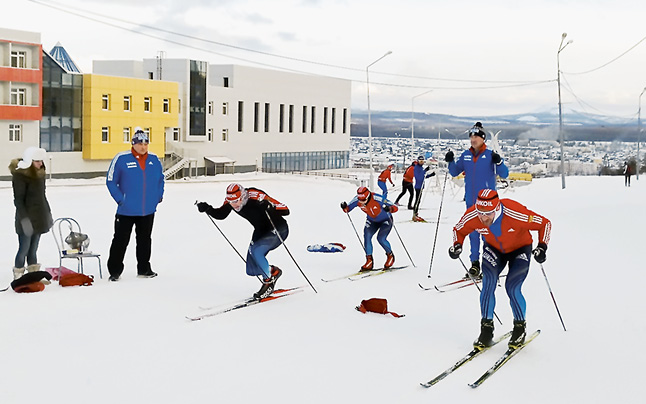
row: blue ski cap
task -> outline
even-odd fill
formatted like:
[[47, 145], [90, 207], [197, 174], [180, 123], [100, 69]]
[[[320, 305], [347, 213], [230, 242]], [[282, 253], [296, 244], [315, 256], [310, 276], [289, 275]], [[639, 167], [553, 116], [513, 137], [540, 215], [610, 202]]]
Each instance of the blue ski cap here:
[[135, 133], [132, 138], [132, 142], [131, 140], [132, 145], [139, 144], [149, 144], [149, 139], [148, 135], [140, 128], [139, 127], [135, 128]]

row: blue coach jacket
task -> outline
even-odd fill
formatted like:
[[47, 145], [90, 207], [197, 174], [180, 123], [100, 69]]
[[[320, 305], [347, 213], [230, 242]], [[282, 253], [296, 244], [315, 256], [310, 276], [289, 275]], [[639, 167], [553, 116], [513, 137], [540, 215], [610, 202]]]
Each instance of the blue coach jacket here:
[[509, 171], [503, 159], [499, 165], [494, 164], [491, 159], [492, 151], [484, 145], [482, 151], [476, 155], [471, 147], [464, 151], [457, 160], [450, 162], [448, 166], [449, 172], [453, 177], [457, 176], [464, 171], [465, 175], [465, 200], [467, 207], [474, 205], [479, 191], [483, 189], [496, 189], [496, 176], [503, 178], [508, 178]]
[[131, 150], [118, 153], [112, 161], [107, 174], [106, 185], [112, 197], [118, 205], [117, 214], [128, 216], [145, 216], [155, 213], [157, 206], [163, 197], [164, 189], [164, 177], [161, 162], [155, 154], [148, 153], [144, 170], [141, 169], [137, 160]]

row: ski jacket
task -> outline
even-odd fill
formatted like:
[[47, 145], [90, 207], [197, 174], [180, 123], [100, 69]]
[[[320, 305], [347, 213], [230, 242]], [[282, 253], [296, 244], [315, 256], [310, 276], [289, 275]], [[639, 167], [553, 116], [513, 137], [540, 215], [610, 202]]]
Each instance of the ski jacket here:
[[14, 204], [16, 209], [15, 216], [15, 230], [17, 234], [28, 234], [32, 232], [36, 234], [40, 234], [47, 233], [51, 227], [53, 223], [50, 206], [47, 200], [45, 192], [46, 188], [46, 170], [44, 164], [38, 171], [33, 165], [25, 169], [18, 168], [18, 162], [23, 159], [15, 159], [10, 162], [9, 169], [12, 176], [12, 183], [14, 199]]
[[[165, 180], [161, 163], [157, 156], [151, 153], [140, 156], [131, 150], [119, 153], [113, 158], [106, 176], [106, 185], [112, 197], [118, 205], [117, 214], [127, 216], [145, 216], [155, 213], [157, 206], [163, 198]], [[140, 165], [139, 159], [144, 159], [145, 164]]]
[[381, 173], [378, 178], [378, 181], [383, 182], [390, 181], [390, 182], [393, 186], [394, 184], [391, 178], [391, 170], [387, 168], [383, 171]]
[[[393, 213], [398, 211], [398, 207], [386, 199], [384, 199], [382, 195], [376, 194], [371, 192], [368, 203], [359, 207], [357, 195], [352, 199], [348, 205], [348, 212], [358, 206], [363, 212], [367, 214], [367, 219], [373, 222], [380, 223], [391, 219]], [[383, 208], [383, 206], [389, 206], [390, 212], [386, 212]]]
[[411, 183], [414, 181], [414, 170], [416, 163], [413, 163], [407, 168], [403, 176], [403, 181], [405, 181]]
[[474, 205], [479, 191], [483, 189], [496, 189], [496, 176], [503, 178], [508, 178], [509, 171], [503, 160], [497, 165], [493, 163], [491, 159], [492, 151], [483, 145], [482, 150], [477, 154], [473, 148], [464, 151], [457, 160], [453, 161], [448, 164], [449, 173], [454, 177], [464, 172], [465, 194], [465, 200], [468, 207]]
[[417, 191], [423, 187], [424, 181], [425, 179], [430, 177], [434, 175], [434, 172], [427, 174], [426, 173], [429, 169], [430, 168], [425, 168], [420, 164], [416, 162], [414, 164], [414, 174], [415, 182], [414, 187]]
[[[252, 241], [256, 241], [265, 236], [266, 234], [274, 231], [274, 225], [278, 229], [287, 226], [287, 221], [282, 217], [290, 214], [289, 210], [286, 205], [272, 198], [263, 191], [259, 189], [250, 187], [246, 189], [248, 195], [248, 199], [242, 208], [235, 213], [247, 220], [254, 228], [252, 237]], [[208, 210], [207, 214], [216, 219], [221, 220], [226, 218], [234, 209], [226, 199], [221, 207]], [[268, 206], [264, 201], [269, 202]], [[267, 217], [267, 212], [271, 220]]]
[[476, 230], [484, 238], [485, 242], [502, 253], [508, 253], [532, 244], [532, 238], [530, 231], [538, 231], [538, 243], [549, 244], [551, 229], [551, 222], [543, 216], [539, 215], [517, 202], [510, 199], [500, 199], [502, 212], [489, 227], [485, 227], [479, 219], [474, 206], [468, 208], [460, 220], [453, 229], [453, 244], [458, 243], [462, 244], [467, 235]]

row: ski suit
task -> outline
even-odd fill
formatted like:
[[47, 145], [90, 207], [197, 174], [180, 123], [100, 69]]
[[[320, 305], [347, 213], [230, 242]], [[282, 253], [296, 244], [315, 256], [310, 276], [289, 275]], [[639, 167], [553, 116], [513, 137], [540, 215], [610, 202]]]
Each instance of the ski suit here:
[[483, 319], [493, 319], [495, 304], [495, 292], [498, 279], [505, 266], [509, 264], [509, 270], [505, 283], [505, 288], [509, 298], [514, 320], [525, 320], [526, 302], [521, 290], [524, 281], [528, 273], [530, 261], [532, 254], [532, 238], [530, 231], [538, 231], [538, 242], [548, 245], [551, 231], [551, 222], [543, 216], [539, 215], [517, 202], [510, 199], [500, 199], [501, 208], [490, 227], [484, 226], [478, 216], [474, 207], [468, 208], [460, 220], [453, 229], [453, 242], [462, 244], [466, 236], [474, 231], [483, 236], [484, 240], [482, 274], [483, 272], [483, 283], [480, 297], [481, 315]]
[[388, 192], [387, 187], [386, 181], [390, 182], [393, 187], [395, 185], [394, 184], [391, 178], [391, 169], [387, 168], [383, 171], [382, 171], [378, 178], [378, 182], [377, 183], [379, 187], [382, 191], [382, 195], [384, 199], [387, 199]]
[[[399, 208], [386, 199], [381, 195], [371, 193], [369, 200], [365, 205], [361, 206], [358, 203], [358, 198], [355, 196], [348, 205], [347, 210], [348, 212], [358, 206], [361, 210], [367, 214], [366, 221], [364, 228], [364, 242], [366, 255], [372, 255], [373, 251], [372, 237], [378, 232], [377, 239], [379, 243], [387, 253], [391, 253], [392, 249], [387, 237], [393, 226], [393, 222], [392, 213], [396, 212]], [[390, 212], [386, 212], [382, 206], [389, 206]]]

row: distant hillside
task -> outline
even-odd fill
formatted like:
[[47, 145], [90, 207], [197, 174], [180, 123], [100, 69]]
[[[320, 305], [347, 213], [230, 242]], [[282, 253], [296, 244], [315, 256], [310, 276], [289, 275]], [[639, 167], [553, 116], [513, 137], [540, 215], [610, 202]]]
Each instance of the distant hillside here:
[[[415, 112], [414, 136], [420, 138], [437, 138], [439, 132], [442, 138], [460, 137], [477, 121], [482, 122], [486, 130], [494, 133], [500, 130], [500, 139], [535, 139], [558, 140], [558, 113], [554, 111], [539, 113], [482, 117], [458, 116]], [[565, 140], [610, 141], [637, 141], [637, 123], [599, 115], [584, 114], [568, 110], [563, 116]], [[403, 137], [410, 137], [411, 127], [411, 113], [399, 111], [371, 111], [372, 135], [376, 137], [396, 137], [395, 133]], [[359, 111], [353, 110], [351, 127], [353, 136], [367, 136], [367, 111]]]

